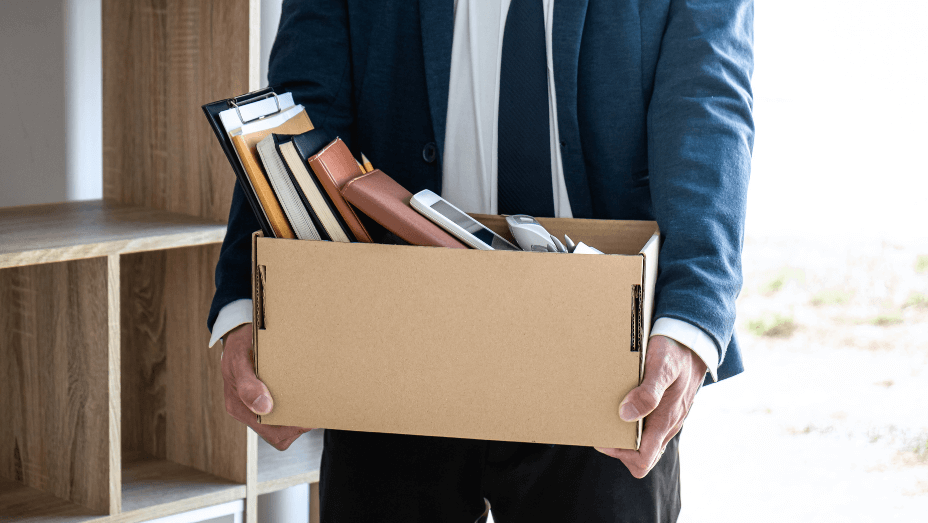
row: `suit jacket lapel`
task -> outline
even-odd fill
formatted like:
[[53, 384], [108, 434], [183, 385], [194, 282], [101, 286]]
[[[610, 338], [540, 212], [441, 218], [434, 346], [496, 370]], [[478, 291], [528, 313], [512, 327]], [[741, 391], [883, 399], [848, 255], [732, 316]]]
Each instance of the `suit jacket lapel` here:
[[420, 0], [419, 6], [426, 79], [430, 113], [440, 161], [443, 155], [443, 151], [447, 109], [454, 21], [454, 0]]

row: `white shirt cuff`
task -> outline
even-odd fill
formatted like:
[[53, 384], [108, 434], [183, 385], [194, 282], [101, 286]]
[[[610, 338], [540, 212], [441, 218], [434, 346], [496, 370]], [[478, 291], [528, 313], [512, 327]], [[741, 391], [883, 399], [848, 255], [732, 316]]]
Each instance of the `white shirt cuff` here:
[[705, 363], [713, 381], [717, 381], [717, 370], [719, 363], [719, 354], [715, 343], [710, 336], [698, 327], [687, 322], [673, 318], [661, 317], [655, 321], [649, 336], [661, 335], [672, 339], [692, 350]]
[[213, 347], [226, 333], [243, 324], [253, 322], [253, 304], [251, 299], [240, 299], [229, 303], [221, 309], [213, 326], [211, 337], [209, 343], [209, 347]]

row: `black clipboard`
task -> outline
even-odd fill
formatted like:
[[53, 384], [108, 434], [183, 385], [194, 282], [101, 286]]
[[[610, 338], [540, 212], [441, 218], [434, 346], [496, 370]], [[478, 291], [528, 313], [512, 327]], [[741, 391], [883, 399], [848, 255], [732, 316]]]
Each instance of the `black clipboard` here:
[[[232, 98], [213, 102], [203, 105], [202, 108], [246, 196], [260, 225], [265, 237], [275, 237], [265, 212], [238, 157], [230, 139], [220, 119], [219, 114], [227, 109], [237, 109], [241, 106], [267, 98], [277, 98], [277, 93], [273, 87], [267, 87], [262, 89]], [[281, 108], [278, 100], [278, 108], [276, 112], [243, 122], [246, 123], [269, 117], [279, 113]]]

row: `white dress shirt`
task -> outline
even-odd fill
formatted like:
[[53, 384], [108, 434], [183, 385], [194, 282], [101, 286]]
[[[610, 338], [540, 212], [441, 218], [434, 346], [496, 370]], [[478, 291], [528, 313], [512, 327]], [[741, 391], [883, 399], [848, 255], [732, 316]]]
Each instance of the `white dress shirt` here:
[[[455, 0], [454, 28], [442, 173], [442, 196], [462, 210], [474, 213], [497, 214], [497, 132], [500, 67], [503, 36], [510, 0]], [[572, 218], [560, 153], [553, 68], [552, 35], [554, 0], [543, 0], [548, 78], [549, 118], [552, 182], [555, 216]], [[650, 336], [662, 335], [675, 340], [694, 351], [707, 366], [708, 371], [715, 381], [719, 360], [718, 351], [714, 342], [702, 329], [687, 322], [662, 316], [654, 322]], [[213, 328], [210, 346], [235, 327], [252, 321], [251, 299], [233, 301], [221, 309]]]

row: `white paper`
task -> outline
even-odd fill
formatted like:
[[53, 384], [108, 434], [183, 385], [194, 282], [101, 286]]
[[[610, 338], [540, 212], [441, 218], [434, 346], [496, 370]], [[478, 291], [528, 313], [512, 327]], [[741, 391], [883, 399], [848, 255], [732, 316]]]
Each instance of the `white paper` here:
[[576, 254], [605, 254], [597, 249], [587, 245], [581, 241], [576, 247], [573, 253]]
[[240, 127], [229, 132], [230, 137], [257, 132], [278, 127], [304, 110], [303, 105], [296, 105], [280, 113], [267, 118], [247, 123]]

